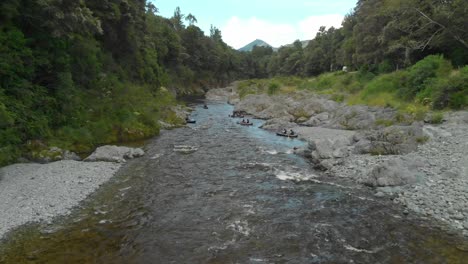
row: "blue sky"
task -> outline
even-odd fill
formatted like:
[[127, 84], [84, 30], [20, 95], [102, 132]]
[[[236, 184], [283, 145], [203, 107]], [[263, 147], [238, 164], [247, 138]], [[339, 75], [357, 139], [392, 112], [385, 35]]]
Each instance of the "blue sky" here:
[[160, 14], [165, 17], [171, 17], [176, 7], [180, 7], [183, 14], [191, 13], [197, 18], [199, 27], [208, 34], [211, 23], [221, 30], [225, 42], [235, 48], [239, 48], [258, 38], [263, 40], [276, 47], [291, 43], [297, 39], [312, 39], [321, 25], [339, 27], [344, 16], [355, 7], [357, 0], [165, 0], [152, 0], [159, 10]]

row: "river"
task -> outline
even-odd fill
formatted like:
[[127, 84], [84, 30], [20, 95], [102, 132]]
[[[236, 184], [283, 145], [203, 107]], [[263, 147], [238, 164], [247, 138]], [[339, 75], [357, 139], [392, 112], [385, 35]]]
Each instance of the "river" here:
[[[115, 177], [68, 217], [60, 218], [52, 224], [29, 225], [13, 233], [3, 246], [0, 263], [467, 263], [468, 255], [457, 237], [433, 228], [428, 220], [402, 214], [402, 209], [387, 199], [375, 198], [367, 188], [350, 183], [334, 181], [313, 170], [307, 161], [293, 154], [291, 149], [306, 145], [302, 141], [280, 137], [258, 128], [262, 121], [253, 119], [254, 127], [239, 126], [229, 115], [233, 107], [223, 103], [209, 103], [209, 109], [197, 106], [191, 117], [198, 122], [187, 127], [163, 132], [157, 137], [146, 143], [146, 156], [128, 162]], [[186, 153], [177, 151], [182, 146], [191, 146], [197, 151]]]

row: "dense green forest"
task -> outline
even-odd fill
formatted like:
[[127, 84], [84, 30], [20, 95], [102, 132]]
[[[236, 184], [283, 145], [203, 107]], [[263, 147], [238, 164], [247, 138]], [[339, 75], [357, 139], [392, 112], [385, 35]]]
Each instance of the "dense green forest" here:
[[[412, 99], [424, 90], [429, 95], [436, 90], [445, 98], [438, 107], [454, 106], [458, 108], [466, 106], [467, 94], [468, 33], [467, 26], [468, 0], [359, 0], [354, 11], [346, 16], [342, 28], [323, 28], [305, 49], [298, 41], [275, 52], [271, 48], [255, 47], [252, 52], [238, 52], [223, 42], [221, 32], [214, 26], [206, 33], [196, 26], [197, 20], [193, 14], [185, 14], [177, 7], [172, 18], [164, 18], [158, 15], [157, 3], [144, 0], [2, 0], [0, 4], [0, 164], [12, 163], [23, 153], [37, 147], [53, 145], [79, 152], [88, 151], [94, 146], [111, 142], [141, 139], [159, 133], [159, 119], [171, 123], [181, 123], [169, 109], [175, 102], [174, 94], [194, 94], [210, 88], [224, 85], [234, 80], [283, 76], [309, 77], [340, 69], [346, 65], [350, 71], [359, 70], [368, 81], [380, 74], [410, 67], [428, 55], [437, 54], [419, 65], [410, 75], [400, 76], [406, 90], [400, 96]], [[463, 67], [454, 77], [435, 82], [433, 78], [441, 75], [448, 76], [454, 70]]]

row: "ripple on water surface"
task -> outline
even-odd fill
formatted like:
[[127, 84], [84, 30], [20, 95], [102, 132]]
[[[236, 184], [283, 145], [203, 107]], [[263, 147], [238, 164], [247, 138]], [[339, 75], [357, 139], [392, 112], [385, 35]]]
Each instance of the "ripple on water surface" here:
[[[107, 184], [69, 218], [59, 219], [52, 225], [31, 225], [14, 232], [4, 244], [0, 258], [0, 263], [352, 263], [466, 263], [468, 253], [456, 247], [459, 240], [427, 226], [429, 222], [400, 214], [398, 208], [389, 201], [376, 199], [368, 195], [366, 189], [352, 186], [346, 187], [331, 183], [323, 184], [318, 172], [311, 170], [307, 161], [291, 154], [290, 149], [306, 145], [302, 141], [283, 138], [258, 128], [263, 121], [253, 119], [254, 127], [244, 127], [236, 124], [236, 119], [226, 117], [233, 109], [229, 105], [212, 103], [207, 110], [199, 106], [190, 116], [198, 122], [185, 128], [165, 132], [148, 143], [146, 156], [129, 162], [112, 181]], [[184, 153], [174, 151], [175, 146], [197, 146], [196, 151]]]

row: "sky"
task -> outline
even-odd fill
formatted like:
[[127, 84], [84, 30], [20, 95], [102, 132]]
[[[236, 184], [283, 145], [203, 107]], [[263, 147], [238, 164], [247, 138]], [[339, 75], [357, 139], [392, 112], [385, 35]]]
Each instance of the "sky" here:
[[159, 15], [166, 17], [171, 17], [176, 7], [180, 7], [181, 13], [186, 15], [190, 13], [195, 16], [198, 21], [197, 25], [208, 35], [211, 24], [221, 30], [224, 42], [236, 49], [240, 48], [256, 39], [261, 39], [275, 47], [292, 43], [296, 40], [309, 40], [314, 38], [320, 26], [333, 27], [340, 27], [344, 16], [352, 11], [358, 0], [151, 0], [159, 10]]

